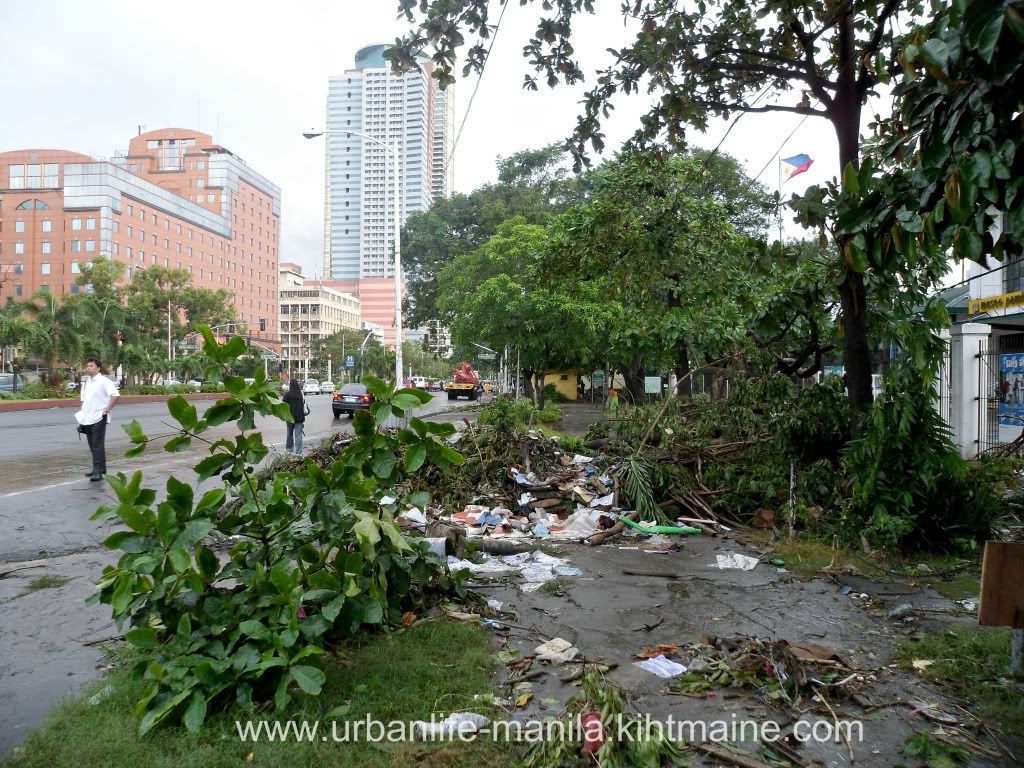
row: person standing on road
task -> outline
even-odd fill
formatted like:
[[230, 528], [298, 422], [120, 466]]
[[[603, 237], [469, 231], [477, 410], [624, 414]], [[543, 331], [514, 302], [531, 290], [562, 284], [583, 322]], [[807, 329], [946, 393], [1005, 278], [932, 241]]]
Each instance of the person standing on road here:
[[289, 405], [294, 422], [287, 424], [286, 450], [293, 452], [297, 455], [301, 455], [305, 417], [310, 411], [305, 402], [301, 387], [297, 379], [291, 379], [289, 388], [282, 400]]
[[100, 481], [106, 472], [105, 447], [105, 434], [110, 412], [119, 398], [119, 392], [114, 382], [102, 374], [100, 359], [90, 357], [86, 362], [84, 374], [81, 380], [80, 395], [82, 408], [74, 415], [79, 425], [78, 430], [86, 435], [93, 462], [92, 472], [85, 474], [92, 481]]

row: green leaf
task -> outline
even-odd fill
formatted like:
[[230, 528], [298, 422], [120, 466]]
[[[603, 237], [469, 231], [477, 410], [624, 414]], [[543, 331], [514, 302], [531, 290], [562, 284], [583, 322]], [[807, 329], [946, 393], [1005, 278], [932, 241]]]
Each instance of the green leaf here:
[[206, 492], [201, 498], [195, 510], [195, 514], [209, 514], [219, 510], [223, 503], [226, 496], [226, 492], [224, 488], [217, 488]]
[[167, 406], [170, 413], [173, 418], [186, 429], [190, 430], [194, 428], [198, 421], [197, 409], [191, 404], [181, 395], [177, 395], [168, 401]]
[[164, 449], [167, 452], [178, 452], [191, 446], [191, 437], [187, 435], [179, 435], [172, 438], [165, 444]]
[[920, 50], [926, 62], [941, 70], [945, 71], [948, 61], [948, 49], [944, 41], [937, 38], [931, 38], [922, 45]]
[[441, 443], [434, 441], [432, 445], [428, 445], [428, 452], [435, 463], [445, 464], [445, 463], [459, 466], [464, 463], [465, 457], [460, 453]]
[[133, 592], [133, 577], [129, 576], [124, 576], [118, 579], [117, 586], [112, 596], [111, 606], [115, 617], [124, 613], [131, 601]]
[[409, 447], [406, 452], [404, 459], [406, 472], [416, 472], [424, 463], [427, 455], [427, 448], [422, 442]]
[[280, 561], [271, 569], [270, 576], [270, 581], [282, 596], [290, 593], [294, 587], [294, 583], [286, 561]]
[[372, 601], [366, 606], [363, 617], [363, 622], [367, 624], [379, 624], [383, 622], [384, 614], [383, 606], [377, 601]]
[[194, 468], [199, 482], [202, 482], [212, 477], [220, 474], [234, 463], [234, 456], [219, 453], [208, 457], [199, 462]]
[[322, 614], [327, 621], [333, 623], [340, 612], [345, 600], [345, 595], [341, 594], [324, 605], [322, 610]]
[[137, 420], [133, 419], [129, 424], [122, 425], [122, 429], [125, 431], [132, 443], [144, 445], [147, 439], [145, 434], [141, 426]]
[[194, 489], [190, 484], [180, 481], [173, 475], [169, 477], [166, 485], [168, 501], [176, 511], [186, 514], [191, 514], [194, 495]]
[[145, 452], [146, 446], [146, 442], [129, 449], [125, 451], [125, 458], [133, 458], [137, 457], [141, 455]]
[[238, 396], [246, 389], [246, 384], [243, 377], [237, 376], [227, 376], [223, 381], [226, 391], [233, 395]]
[[213, 528], [213, 524], [207, 520], [192, 520], [187, 523], [182, 531], [174, 542], [173, 546], [187, 550], [191, 549], [194, 545], [204, 538]]
[[857, 170], [853, 162], [849, 162], [844, 169], [843, 174], [843, 187], [844, 191], [852, 195], [858, 195], [860, 190], [859, 178]]
[[207, 702], [205, 697], [200, 691], [196, 690], [193, 694], [189, 705], [183, 717], [182, 721], [187, 731], [194, 734], [198, 734], [205, 719], [207, 711]]
[[263, 640], [269, 637], [270, 633], [266, 626], [258, 620], [253, 619], [244, 621], [239, 624], [239, 630], [244, 634], [256, 640]]
[[154, 708], [148, 711], [140, 722], [139, 731], [140, 736], [148, 733], [151, 729], [165, 718], [174, 708], [188, 697], [192, 693], [193, 689], [191, 687], [165, 700]]
[[241, 414], [241, 404], [232, 398], [229, 398], [218, 401], [204, 413], [204, 418], [209, 426], [217, 426], [224, 423], [238, 419]]
[[248, 348], [245, 339], [240, 336], [232, 336], [223, 346], [225, 356], [229, 359], [240, 357], [245, 354]]
[[163, 545], [168, 546], [171, 544], [178, 533], [178, 527], [175, 512], [171, 505], [166, 503], [160, 505], [158, 513], [157, 526], [158, 535]]
[[374, 417], [375, 424], [379, 427], [384, 426], [393, 414], [393, 412], [390, 404], [386, 403], [378, 403], [374, 405], [375, 412]]
[[175, 572], [182, 573], [191, 569], [192, 562], [189, 554], [186, 550], [179, 548], [173, 548], [168, 551], [168, 557]]
[[136, 647], [144, 649], [150, 649], [158, 647], [159, 643], [155, 629], [148, 627], [139, 627], [129, 630], [125, 635], [125, 639], [131, 644]]
[[970, 44], [987, 64], [991, 64], [1004, 21], [1004, 3], [992, 3], [987, 9], [980, 3], [972, 3], [972, 11], [967, 17], [965, 27], [965, 36]]
[[390, 477], [397, 463], [397, 458], [393, 453], [388, 452], [377, 455], [373, 465], [373, 472], [376, 477], [383, 479]]
[[139, 535], [130, 531], [119, 531], [106, 538], [102, 543], [105, 548], [112, 549], [119, 549], [127, 553], [140, 553], [146, 551], [148, 547], [145, 537]]
[[391, 393], [389, 385], [379, 378], [368, 374], [363, 376], [362, 383], [367, 387], [368, 391], [372, 394], [379, 400], [387, 399]]
[[303, 665], [290, 667], [290, 673], [292, 678], [304, 692], [310, 695], [319, 695], [326, 677], [323, 672], [317, 668]]

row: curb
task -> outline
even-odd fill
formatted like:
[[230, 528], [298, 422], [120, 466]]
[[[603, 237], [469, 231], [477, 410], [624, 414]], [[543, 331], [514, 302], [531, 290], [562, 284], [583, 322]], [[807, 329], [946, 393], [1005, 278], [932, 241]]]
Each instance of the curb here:
[[[61, 408], [80, 407], [81, 401], [77, 398], [67, 398], [65, 399], [9, 401], [0, 401], [0, 413], [30, 410]], [[160, 402], [165, 402], [178, 395], [129, 395], [118, 398], [118, 404], [130, 404]], [[186, 400], [215, 400], [224, 398], [228, 393], [195, 393], [183, 395]]]

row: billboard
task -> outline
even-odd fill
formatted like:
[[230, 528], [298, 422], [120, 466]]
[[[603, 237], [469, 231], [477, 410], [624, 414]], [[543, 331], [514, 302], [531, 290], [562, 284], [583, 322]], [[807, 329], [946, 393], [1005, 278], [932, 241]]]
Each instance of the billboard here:
[[1024, 353], [1000, 354], [999, 383], [999, 388], [996, 394], [998, 405], [998, 421], [1001, 426], [1021, 427], [1024, 423]]

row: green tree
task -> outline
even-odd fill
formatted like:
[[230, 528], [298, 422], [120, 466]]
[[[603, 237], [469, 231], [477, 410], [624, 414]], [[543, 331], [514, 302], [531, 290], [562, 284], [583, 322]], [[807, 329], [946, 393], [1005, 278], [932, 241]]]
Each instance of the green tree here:
[[[594, 282], [594, 288], [625, 306], [611, 334], [610, 347], [617, 356], [634, 399], [643, 399], [644, 366], [651, 366], [658, 371], [671, 367], [681, 377], [690, 371], [692, 361], [707, 363], [746, 344], [748, 324], [765, 303], [764, 279], [757, 268], [755, 244], [735, 231], [731, 220], [735, 213], [701, 188], [706, 170], [698, 157], [675, 157], [659, 152], [628, 152], [591, 173], [591, 200], [559, 217], [552, 227], [552, 242], [545, 268], [565, 281], [575, 277]], [[724, 182], [717, 197], [732, 203]]]
[[597, 293], [594, 285], [585, 283], [567, 284], [552, 280], [539, 269], [541, 255], [549, 244], [545, 228], [518, 218], [502, 223], [493, 237], [477, 250], [459, 257], [443, 269], [439, 277], [438, 307], [442, 318], [448, 322], [455, 342], [468, 347], [473, 341], [495, 349], [512, 348], [518, 350], [523, 371], [533, 382], [534, 398], [540, 408], [544, 405], [543, 384], [545, 374], [552, 369], [584, 367], [592, 362], [600, 332], [610, 324], [610, 303]]
[[29, 354], [44, 361], [48, 370], [47, 382], [54, 385], [59, 383], [58, 364], [62, 362], [75, 365], [81, 362], [83, 355], [83, 337], [79, 330], [83, 324], [82, 312], [74, 302], [59, 302], [49, 290], [42, 289], [35, 292], [22, 306], [22, 310], [34, 325], [34, 330], [27, 339], [26, 349]]
[[407, 273], [409, 300], [405, 311], [411, 328], [437, 318], [438, 274], [445, 265], [483, 245], [506, 220], [517, 216], [532, 224], [544, 224], [555, 214], [565, 209], [582, 195], [580, 178], [571, 172], [565, 151], [555, 146], [523, 151], [498, 161], [498, 182], [478, 188], [468, 195], [458, 194], [438, 201], [426, 212], [411, 214], [402, 233], [403, 267]]
[[90, 263], [84, 262], [80, 264], [80, 272], [75, 281], [82, 289], [79, 294], [68, 297], [67, 302], [73, 305], [82, 325], [81, 329], [83, 351], [86, 356], [95, 355], [112, 368], [119, 365], [123, 339], [127, 337], [126, 329], [130, 323], [125, 304], [125, 296], [122, 280], [124, 269], [123, 263], [105, 258], [99, 258]]
[[[598, 73], [568, 145], [581, 163], [588, 145], [599, 152], [604, 146], [602, 123], [617, 95], [635, 93], [642, 86], [657, 97], [630, 143], [641, 146], [663, 139], [673, 146], [684, 146], [687, 127], [705, 130], [712, 116], [726, 118], [738, 113], [788, 112], [828, 120], [838, 141], [840, 167], [859, 168], [861, 110], [868, 96], [879, 83], [886, 83], [899, 50], [894, 18], [899, 11], [914, 17], [924, 12], [920, 0], [838, 0], [829, 4], [804, 0], [705, 0], [696, 4], [672, 0], [637, 0], [620, 6], [628, 28], [637, 30], [631, 43], [612, 49], [615, 62]], [[453, 82], [458, 50], [468, 36], [478, 38], [467, 52], [466, 71], [482, 71], [491, 32], [488, 0], [425, 3], [399, 0], [399, 8], [416, 27], [387, 53], [397, 70], [414, 68], [417, 53], [432, 46], [435, 75], [443, 86]], [[854, 429], [859, 429], [861, 415], [872, 399], [867, 293], [863, 273], [851, 268], [847, 244], [852, 238], [839, 232], [837, 252], [842, 258], [836, 265], [842, 315], [844, 355]], [[549, 86], [582, 82], [584, 74], [573, 55], [573, 23], [577, 14], [594, 11], [592, 0], [543, 0], [536, 32], [523, 51], [538, 74]], [[538, 76], [526, 75], [525, 87], [537, 89]]]

